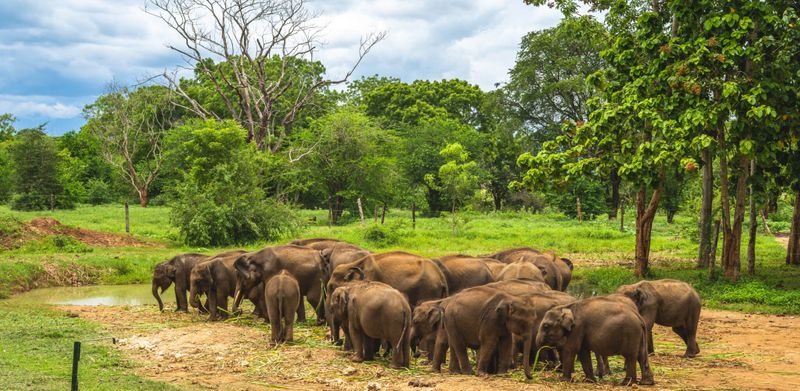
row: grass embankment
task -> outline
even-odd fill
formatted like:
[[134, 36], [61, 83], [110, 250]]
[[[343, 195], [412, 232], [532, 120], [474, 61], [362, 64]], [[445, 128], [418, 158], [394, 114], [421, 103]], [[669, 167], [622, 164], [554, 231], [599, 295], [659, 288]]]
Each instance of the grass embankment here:
[[[409, 211], [390, 211], [383, 226], [370, 219], [362, 226], [357, 220], [334, 228], [326, 225], [326, 210], [300, 212], [310, 223], [298, 237], [326, 236], [343, 239], [376, 251], [403, 250], [427, 256], [435, 256], [452, 253], [483, 254], [515, 246], [528, 246], [552, 250], [576, 260], [575, 291], [588, 294], [608, 293], [621, 284], [636, 281], [631, 274], [634, 250], [634, 233], [629, 223], [623, 233], [619, 231], [618, 222], [601, 219], [580, 223], [556, 214], [499, 213], [462, 215], [466, 222], [459, 225], [457, 237], [452, 236], [450, 220], [442, 218], [418, 218], [416, 229], [412, 229]], [[135, 238], [160, 243], [160, 247], [91, 247], [67, 240], [42, 239], [11, 251], [0, 252], [0, 296], [37, 286], [79, 283], [119, 284], [149, 281], [153, 265], [177, 253], [192, 251], [215, 253], [226, 249], [191, 248], [178, 244], [178, 231], [169, 224], [169, 210], [163, 207], [131, 208], [131, 229]], [[674, 225], [667, 224], [661, 215], [655, 222], [652, 243], [652, 278], [677, 278], [691, 283], [699, 290], [708, 306], [756, 312], [800, 314], [800, 269], [784, 265], [785, 250], [773, 237], [758, 235], [756, 276], [744, 276], [735, 285], [722, 278], [708, 279], [708, 271], [695, 269], [693, 263], [697, 245], [685, 237], [684, 228], [693, 223], [679, 214]], [[25, 222], [40, 216], [50, 216], [69, 226], [114, 233], [125, 233], [122, 206], [81, 207], [74, 210], [50, 212], [14, 212], [0, 206], [0, 221]], [[271, 243], [258, 243], [245, 248], [255, 249]], [[632, 215], [625, 220], [632, 223]], [[274, 242], [287, 242], [288, 238]]]

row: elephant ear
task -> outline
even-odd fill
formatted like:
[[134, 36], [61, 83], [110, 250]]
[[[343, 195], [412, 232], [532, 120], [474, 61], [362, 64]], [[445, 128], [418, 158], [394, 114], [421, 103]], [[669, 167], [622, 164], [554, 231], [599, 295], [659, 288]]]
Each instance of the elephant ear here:
[[511, 303], [507, 301], [503, 300], [495, 307], [495, 311], [497, 318], [499, 324], [505, 324], [511, 315], [512, 309]]
[[176, 267], [170, 264], [166, 264], [164, 267], [164, 271], [166, 275], [169, 279], [174, 280], [176, 276]]
[[328, 247], [330, 248], [326, 248], [320, 251], [320, 254], [323, 259], [324, 262], [329, 262], [331, 256], [333, 251], [334, 251], [334, 247]]
[[249, 271], [248, 268], [249, 265], [246, 256], [242, 255], [242, 256], [238, 257], [234, 263], [234, 267], [241, 273], [246, 276], [247, 276]]
[[427, 312], [427, 319], [429, 323], [434, 330], [438, 329], [442, 319], [442, 309], [439, 307], [431, 307]]
[[538, 269], [539, 269], [541, 273], [544, 278], [547, 278], [548, 272], [547, 273], [547, 268], [543, 265], [536, 265]]
[[574, 313], [571, 309], [567, 308], [563, 308], [561, 311], [560, 322], [561, 327], [567, 331], [567, 333], [571, 332], [575, 325]]
[[639, 310], [643, 309], [645, 305], [649, 298], [649, 295], [641, 284], [632, 291], [632, 297], [631, 297]]
[[358, 267], [351, 267], [348, 271], [345, 277], [345, 281], [350, 281], [354, 280], [358, 276], [357, 280], [358, 279], [363, 280], [365, 279], [365, 275], [362, 269]]
[[571, 260], [571, 259], [562, 257], [561, 260], [563, 262], [567, 265], [571, 272], [573, 270], [574, 266]]

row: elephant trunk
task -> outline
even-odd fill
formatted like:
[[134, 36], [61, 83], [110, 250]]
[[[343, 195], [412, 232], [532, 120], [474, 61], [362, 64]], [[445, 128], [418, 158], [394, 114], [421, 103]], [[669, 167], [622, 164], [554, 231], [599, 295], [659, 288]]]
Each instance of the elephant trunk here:
[[152, 293], [158, 303], [160, 312], [161, 311], [163, 311], [164, 307], [162, 300], [158, 291], [159, 286], [158, 285], [156, 281], [152, 281]]
[[200, 301], [198, 297], [198, 289], [197, 285], [193, 282], [190, 286], [190, 293], [189, 300], [190, 304], [192, 307], [197, 309], [201, 308], [200, 303]]
[[532, 379], [531, 370], [531, 357], [530, 359], [531, 351], [532, 339], [530, 335], [529, 335], [524, 338], [523, 345], [523, 367], [524, 373], [527, 379]]

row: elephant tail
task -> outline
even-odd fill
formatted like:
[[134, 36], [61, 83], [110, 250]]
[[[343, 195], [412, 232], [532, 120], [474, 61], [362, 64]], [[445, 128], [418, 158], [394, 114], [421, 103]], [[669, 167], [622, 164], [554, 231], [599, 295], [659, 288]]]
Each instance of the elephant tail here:
[[279, 331], [280, 339], [283, 340], [285, 339], [285, 334], [286, 330], [285, 329], [284, 308], [283, 308], [285, 300], [283, 293], [279, 291], [276, 296], [276, 302], [278, 310], [278, 320], [277, 322], [279, 326]]
[[408, 329], [408, 325], [410, 322], [409, 316], [407, 311], [402, 311], [403, 313], [403, 328], [399, 339], [395, 347], [395, 348], [397, 352], [402, 352], [401, 348], [403, 344], [403, 343], [407, 338]]

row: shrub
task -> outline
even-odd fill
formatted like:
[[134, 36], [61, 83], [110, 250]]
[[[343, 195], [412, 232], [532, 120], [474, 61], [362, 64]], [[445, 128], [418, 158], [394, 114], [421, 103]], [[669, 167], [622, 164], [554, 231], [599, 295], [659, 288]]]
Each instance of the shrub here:
[[403, 236], [407, 234], [406, 229], [407, 227], [405, 222], [401, 220], [394, 220], [384, 225], [378, 224], [374, 224], [366, 228], [363, 235], [364, 239], [380, 247], [388, 247], [397, 244]]
[[179, 229], [183, 241], [193, 246], [219, 246], [250, 243], [262, 240], [273, 240], [295, 232], [301, 227], [301, 221], [290, 207], [266, 196], [259, 181], [261, 168], [264, 164], [264, 158], [253, 145], [245, 141], [245, 131], [233, 121], [204, 121], [194, 121], [174, 130], [167, 144], [174, 161], [178, 164], [182, 180], [177, 182], [173, 190], [175, 197], [171, 211], [171, 219]]
[[86, 188], [86, 199], [89, 204], [94, 205], [100, 205], [110, 203], [113, 199], [109, 185], [104, 180], [95, 178], [88, 181]]

